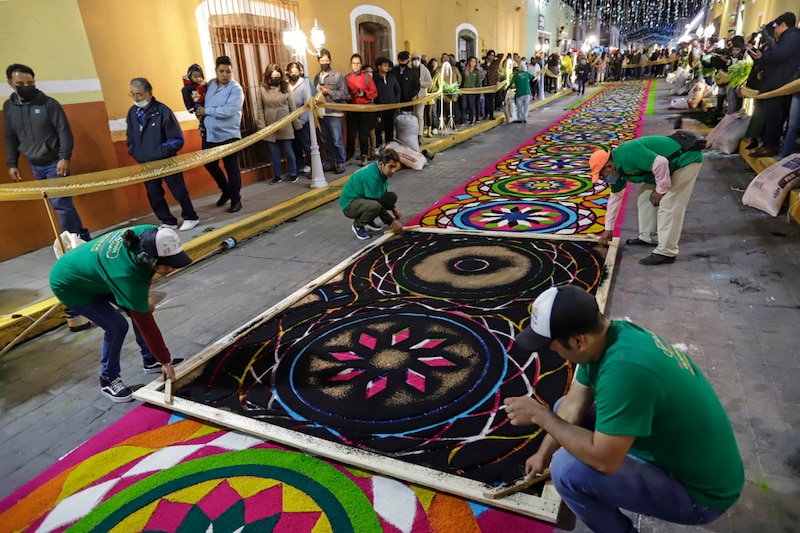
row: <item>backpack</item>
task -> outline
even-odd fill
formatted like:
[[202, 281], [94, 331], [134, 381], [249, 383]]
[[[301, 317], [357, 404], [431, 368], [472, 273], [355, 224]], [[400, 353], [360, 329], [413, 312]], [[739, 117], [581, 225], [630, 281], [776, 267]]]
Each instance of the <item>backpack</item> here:
[[700, 151], [706, 147], [706, 140], [693, 132], [686, 130], [676, 130], [670, 137], [681, 145], [681, 148], [679, 149], [667, 158], [670, 163], [685, 152], [694, 151]]

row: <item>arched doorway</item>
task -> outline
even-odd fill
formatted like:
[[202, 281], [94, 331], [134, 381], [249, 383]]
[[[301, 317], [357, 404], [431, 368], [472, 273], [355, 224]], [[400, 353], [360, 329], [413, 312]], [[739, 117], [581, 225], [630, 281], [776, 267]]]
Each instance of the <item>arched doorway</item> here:
[[392, 50], [392, 33], [389, 21], [377, 15], [371, 14], [364, 14], [356, 17], [356, 24], [358, 40], [358, 53], [361, 54], [364, 65], [371, 65], [374, 67], [376, 59], [382, 56], [388, 57], [394, 61]]
[[459, 25], [456, 29], [456, 50], [457, 60], [465, 60], [471, 56], [477, 56], [479, 61], [477, 44], [478, 40], [478, 33], [476, 28], [470, 24], [465, 23]]

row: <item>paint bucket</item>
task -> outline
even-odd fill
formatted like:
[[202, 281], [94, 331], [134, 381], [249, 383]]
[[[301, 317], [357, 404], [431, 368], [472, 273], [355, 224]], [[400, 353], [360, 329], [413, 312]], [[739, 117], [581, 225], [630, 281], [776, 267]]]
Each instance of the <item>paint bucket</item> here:
[[228, 250], [233, 248], [236, 246], [237, 242], [233, 237], [229, 237], [231, 238], [226, 239], [222, 242], [221, 246], [223, 250]]

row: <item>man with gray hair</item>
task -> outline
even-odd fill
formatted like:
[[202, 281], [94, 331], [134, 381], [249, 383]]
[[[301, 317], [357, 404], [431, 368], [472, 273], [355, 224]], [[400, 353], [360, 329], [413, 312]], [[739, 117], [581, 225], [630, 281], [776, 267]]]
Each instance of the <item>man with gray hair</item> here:
[[[152, 93], [152, 86], [146, 78], [133, 78], [130, 83], [130, 95], [134, 102], [127, 115], [127, 142], [128, 152], [137, 162], [142, 163], [164, 159], [175, 156], [184, 145], [184, 137], [180, 126], [173, 112], [164, 104], [156, 100]], [[182, 173], [178, 173], [163, 178], [175, 199], [181, 204], [183, 223], [180, 227], [180, 231], [189, 231], [198, 225], [199, 219], [187, 191]], [[166, 201], [161, 177], [145, 182], [148, 199], [153, 210], [163, 227], [177, 229], [177, 220], [172, 214]]]

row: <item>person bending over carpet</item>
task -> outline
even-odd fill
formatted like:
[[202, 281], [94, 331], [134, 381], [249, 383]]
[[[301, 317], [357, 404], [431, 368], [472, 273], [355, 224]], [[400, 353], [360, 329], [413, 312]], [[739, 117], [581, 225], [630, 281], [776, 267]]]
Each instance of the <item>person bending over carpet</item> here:
[[567, 395], [554, 404], [554, 412], [527, 395], [503, 400], [510, 423], [516, 426], [535, 424], [547, 432], [538, 451], [526, 461], [525, 469], [528, 476], [538, 475], [549, 465], [555, 487], [569, 508], [593, 531], [607, 533], [637, 531], [621, 509], [681, 524], [705, 524], [718, 519], [738, 498], [745, 482], [743, 465], [730, 422], [712, 387], [689, 357], [644, 328], [627, 321], [606, 319], [600, 312], [594, 297], [579, 287], [569, 285], [547, 289], [533, 303], [530, 323], [513, 341], [525, 351], [534, 352], [548, 347], [567, 361], [580, 365]]
[[117, 308], [121, 309], [131, 317], [135, 336], [143, 358], [144, 373], [162, 373], [165, 379], [175, 380], [174, 366], [183, 359], [172, 359], [153, 316], [154, 305], [149, 296], [149, 287], [154, 274], [166, 275], [177, 269], [188, 266], [193, 261], [182, 248], [178, 235], [174, 230], [150, 225], [142, 225], [112, 232], [75, 248], [57, 260], [50, 273], [50, 287], [58, 300], [101, 327], [105, 332], [101, 352], [101, 393], [116, 403], [132, 401], [132, 392], [123, 382], [120, 376], [120, 354], [128, 328], [127, 321]]
[[602, 178], [611, 188], [605, 221], [605, 229], [600, 239], [601, 244], [608, 244], [624, 197], [624, 192], [628, 182], [641, 184], [637, 194], [639, 233], [637, 238], [627, 240], [625, 244], [637, 246], [656, 246], [652, 253], [638, 262], [644, 266], [674, 263], [679, 249], [678, 245], [687, 206], [703, 161], [702, 151], [682, 151], [679, 143], [670, 137], [660, 136], [648, 136], [625, 142], [612, 151], [598, 150], [590, 156], [590, 166], [594, 183]]
[[402, 233], [402, 215], [395, 207], [398, 198], [396, 193], [387, 191], [388, 187], [388, 179], [394, 175], [401, 165], [399, 156], [394, 149], [384, 149], [379, 156], [378, 160], [360, 169], [353, 174], [344, 186], [340, 195], [339, 202], [345, 216], [354, 220], [352, 230], [358, 239], [365, 240], [371, 237], [369, 231], [380, 232], [383, 228], [374, 222], [377, 217], [396, 234]]

